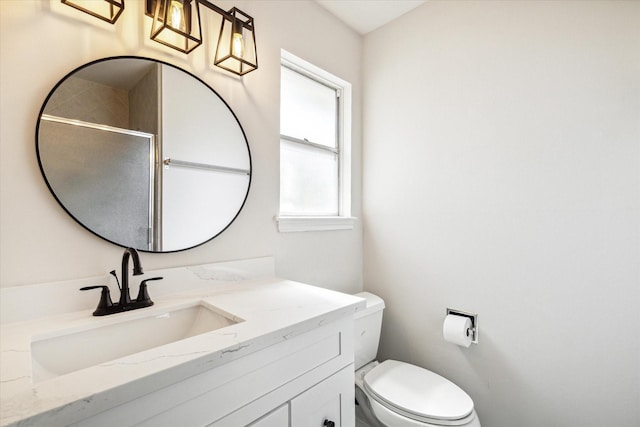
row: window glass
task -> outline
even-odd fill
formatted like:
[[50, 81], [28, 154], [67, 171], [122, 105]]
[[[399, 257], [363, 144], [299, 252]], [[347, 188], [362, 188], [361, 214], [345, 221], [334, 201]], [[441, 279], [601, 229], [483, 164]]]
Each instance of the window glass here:
[[281, 134], [337, 149], [337, 105], [336, 90], [308, 77], [290, 69], [282, 66], [281, 87]]
[[281, 214], [316, 215], [339, 215], [338, 174], [338, 154], [329, 151], [281, 139], [281, 172], [280, 176], [281, 182], [280, 206]]
[[340, 216], [340, 147], [338, 135], [339, 123], [338, 104], [338, 89], [327, 85], [322, 82], [307, 75], [282, 66], [281, 71], [281, 109], [280, 178], [280, 215], [320, 216]]

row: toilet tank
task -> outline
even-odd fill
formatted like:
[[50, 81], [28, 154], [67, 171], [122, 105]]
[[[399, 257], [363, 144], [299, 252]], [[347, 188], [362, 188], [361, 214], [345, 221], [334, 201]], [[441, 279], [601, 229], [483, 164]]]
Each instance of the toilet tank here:
[[358, 369], [370, 362], [375, 360], [377, 353], [381, 330], [384, 305], [384, 301], [379, 297], [373, 294], [366, 292], [355, 294], [355, 296], [366, 299], [366, 308], [354, 314], [354, 339], [355, 369]]

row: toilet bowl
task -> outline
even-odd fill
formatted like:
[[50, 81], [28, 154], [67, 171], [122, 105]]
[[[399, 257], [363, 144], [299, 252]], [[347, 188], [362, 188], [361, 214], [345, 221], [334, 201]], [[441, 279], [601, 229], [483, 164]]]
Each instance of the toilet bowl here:
[[356, 402], [367, 423], [374, 427], [419, 427], [452, 426], [481, 427], [480, 422], [476, 414], [472, 399], [459, 387], [445, 378], [428, 370], [408, 363], [392, 360], [387, 360], [380, 363], [375, 360], [379, 341], [384, 303], [379, 297], [366, 292], [355, 295], [367, 299], [367, 308], [354, 316], [355, 324], [355, 372]]

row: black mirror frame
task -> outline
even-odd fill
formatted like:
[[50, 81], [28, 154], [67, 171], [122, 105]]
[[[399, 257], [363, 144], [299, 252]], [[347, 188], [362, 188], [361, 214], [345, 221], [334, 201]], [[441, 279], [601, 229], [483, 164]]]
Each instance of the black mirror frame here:
[[128, 245], [116, 242], [106, 237], [99, 234], [85, 225], [71, 212], [66, 207], [56, 194], [46, 176], [43, 164], [41, 159], [39, 145], [39, 134], [41, 118], [43, 114], [48, 102], [54, 93], [66, 80], [77, 72], [85, 68], [101, 62], [118, 59], [138, 59], [166, 65], [183, 72], [201, 83], [215, 94], [223, 104], [227, 107], [239, 126], [246, 146], [249, 159], [249, 171], [248, 175], [249, 179], [245, 196], [238, 210], [229, 223], [214, 235], [193, 246], [167, 251], [154, 251], [136, 248], [138, 251], [157, 254], [181, 252], [198, 247], [207, 243], [214, 239], [228, 229], [237, 218], [244, 207], [248, 198], [251, 187], [253, 171], [253, 166], [251, 152], [246, 134], [238, 118], [227, 102], [208, 84], [197, 76], [173, 64], [158, 59], [143, 57], [132, 55], [124, 55], [101, 58], [84, 64], [74, 69], [61, 78], [49, 92], [40, 109], [36, 120], [35, 139], [36, 156], [41, 174], [49, 190], [54, 198], [66, 213], [77, 223], [92, 234], [108, 242], [120, 247], [126, 248]]

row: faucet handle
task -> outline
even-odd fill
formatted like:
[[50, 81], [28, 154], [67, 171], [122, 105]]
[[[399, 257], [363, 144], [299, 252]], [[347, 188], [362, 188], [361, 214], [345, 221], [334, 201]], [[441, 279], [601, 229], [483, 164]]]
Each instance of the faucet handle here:
[[113, 276], [115, 278], [117, 285], [120, 290], [122, 289], [118, 278], [115, 270], [111, 270], [109, 274]]
[[79, 289], [82, 291], [97, 289], [102, 289], [101, 296], [99, 303], [96, 309], [93, 313], [94, 316], [100, 316], [105, 315], [111, 313], [111, 309], [113, 305], [110, 295], [110, 291], [108, 286], [102, 285], [97, 286], [88, 286]]
[[145, 306], [149, 306], [153, 305], [153, 301], [150, 298], [147, 288], [147, 282], [151, 281], [162, 280], [164, 277], [155, 277], [146, 279], [141, 282], [139, 288], [139, 292], [135, 302], [138, 304], [145, 304]]

